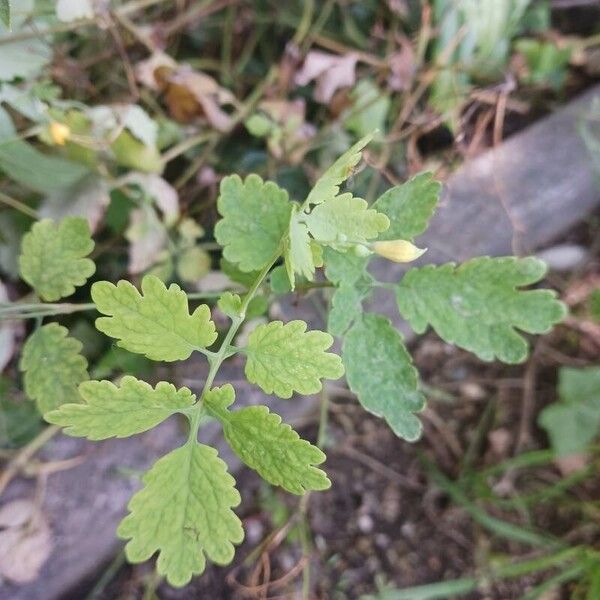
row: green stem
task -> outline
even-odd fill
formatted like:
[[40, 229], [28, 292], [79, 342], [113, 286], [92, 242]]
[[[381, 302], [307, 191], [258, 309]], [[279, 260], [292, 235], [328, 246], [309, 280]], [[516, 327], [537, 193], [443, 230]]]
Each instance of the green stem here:
[[39, 214], [33, 209], [24, 203], [5, 194], [0, 191], [0, 202], [17, 210], [26, 215], [35, 219], [39, 219]]
[[231, 348], [232, 341], [245, 319], [248, 306], [270, 271], [281, 255], [283, 247], [279, 247], [276, 253], [272, 258], [263, 268], [255, 281], [245, 296], [242, 302], [239, 316], [233, 317], [231, 325], [217, 352], [208, 356], [210, 367], [204, 386], [199, 399], [194, 406], [195, 410], [191, 413], [190, 424], [190, 431], [188, 442], [196, 441], [201, 419], [204, 413], [204, 400], [208, 391], [210, 391], [216, 376], [222, 364], [228, 357], [232, 355]]
[[20, 320], [67, 314], [95, 309], [94, 303], [76, 304], [65, 303], [59, 304], [52, 304], [38, 303], [32, 304], [10, 303], [8, 304], [0, 304], [0, 320], [8, 319], [13, 320]]
[[538, 557], [527, 561], [517, 562], [482, 572], [477, 576], [407, 588], [389, 592], [386, 596], [389, 600], [431, 600], [446, 598], [452, 598], [475, 591], [480, 585], [496, 581], [508, 579], [514, 579], [562, 565], [569, 562], [581, 560], [584, 554], [584, 550], [578, 546], [554, 554]]
[[322, 450], [326, 439], [328, 422], [329, 406], [329, 395], [324, 385], [323, 386], [321, 392], [320, 414], [318, 431], [316, 445]]
[[[0, 303], [0, 320], [5, 319], [17, 320], [76, 313], [77, 312], [96, 310], [95, 303], [22, 303], [16, 302], [14, 303]], [[187, 294], [188, 300], [203, 300], [219, 298], [223, 292], [195, 292]]]
[[161, 157], [161, 163], [164, 165], [183, 154], [195, 146], [200, 145], [208, 141], [213, 137], [213, 133], [201, 132], [184, 140], [180, 143], [167, 150]]

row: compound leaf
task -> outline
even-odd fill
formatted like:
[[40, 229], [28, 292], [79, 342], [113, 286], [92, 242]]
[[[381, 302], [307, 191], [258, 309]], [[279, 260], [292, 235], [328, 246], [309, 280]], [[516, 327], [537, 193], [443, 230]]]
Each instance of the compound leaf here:
[[69, 330], [55, 323], [50, 323], [39, 328], [30, 336], [24, 345], [20, 362], [20, 369], [25, 372], [24, 378], [25, 390], [28, 397], [35, 400], [39, 409], [42, 414], [57, 408], [64, 403], [76, 403], [81, 401], [77, 388], [78, 384], [88, 379], [87, 366], [87, 361], [80, 353], [82, 345], [77, 339], [68, 336]]
[[187, 297], [177, 284], [171, 284], [168, 289], [161, 280], [149, 274], [142, 281], [142, 296], [130, 282], [122, 280], [115, 285], [109, 282], [97, 282], [91, 287], [92, 298], [99, 312], [110, 316], [96, 319], [96, 327], [105, 334], [118, 339], [118, 345], [132, 352], [142, 354], [153, 360], [169, 362], [188, 358], [194, 350], [200, 350], [209, 346], [215, 341], [217, 336], [214, 323], [210, 320], [210, 308], [206, 305], [200, 305], [190, 316]]
[[193, 575], [202, 574], [207, 558], [220, 565], [228, 564], [234, 556], [234, 545], [243, 540], [243, 530], [240, 520], [231, 509], [241, 502], [233, 477], [227, 471], [226, 465], [218, 456], [214, 448], [194, 442], [190, 442], [159, 459], [143, 477], [144, 488], [135, 494], [128, 505], [129, 513], [122, 521], [117, 532], [120, 538], [129, 540], [124, 549], [129, 562], [139, 563], [148, 559], [158, 550], [157, 571], [173, 586], [181, 587], [188, 583]]
[[354, 169], [361, 159], [363, 149], [371, 140], [374, 135], [370, 134], [364, 137], [357, 142], [336, 160], [323, 174], [317, 181], [304, 202], [303, 208], [307, 208], [311, 205], [316, 205], [334, 198], [339, 193], [340, 185], [352, 175]]
[[389, 320], [383, 316], [372, 314], [365, 314], [362, 319], [357, 320], [345, 336], [342, 354], [348, 383], [351, 390], [356, 393], [360, 402], [367, 411], [386, 420], [396, 435], [412, 442], [419, 438], [422, 428], [420, 420], [413, 414], [423, 409], [425, 400], [418, 388], [418, 374], [405, 347], [401, 334], [393, 328]]
[[389, 228], [379, 236], [378, 240], [393, 240], [400, 239], [412, 241], [416, 237], [425, 231], [438, 203], [442, 187], [440, 183], [434, 180], [432, 173], [426, 172], [415, 176], [403, 184], [389, 189], [373, 204], [373, 208], [387, 216], [391, 223]]
[[288, 230], [292, 204], [289, 200], [287, 192], [272, 182], [265, 182], [257, 175], [251, 174], [243, 181], [237, 174], [222, 179], [217, 206], [222, 218], [215, 227], [215, 236], [219, 244], [224, 247], [223, 254], [226, 260], [237, 265], [241, 271], [247, 272], [261, 269], [274, 257], [281, 245], [281, 240]]
[[312, 212], [304, 217], [312, 236], [321, 243], [337, 244], [347, 242], [365, 242], [370, 239], [375, 238], [389, 227], [390, 222], [387, 216], [373, 209], [369, 209], [366, 201], [359, 198], [353, 197], [351, 193], [346, 193], [335, 197], [315, 207]]
[[538, 422], [547, 431], [552, 447], [558, 456], [565, 456], [584, 452], [600, 431], [600, 366], [583, 369], [561, 368], [559, 378], [559, 394], [560, 400], [544, 408], [539, 417]]
[[19, 260], [21, 273], [24, 280], [32, 286], [41, 298], [47, 301], [54, 301], [72, 294], [77, 286], [82, 286], [95, 271], [95, 266], [92, 260], [85, 258], [93, 249], [94, 245], [87, 220], [79, 217], [66, 217], [58, 224], [48, 219], [44, 219], [34, 224], [29, 232], [23, 238], [21, 255]]
[[83, 403], [73, 404], [64, 404], [57, 409], [46, 414], [45, 418], [48, 422], [65, 427], [66, 434], [78, 437], [86, 437], [91, 440], [101, 440], [113, 437], [122, 438], [146, 431], [154, 427], [173, 414], [193, 404], [195, 397], [188, 388], [176, 389], [171, 383], [159, 382], [154, 389], [148, 384], [131, 376], [126, 376], [121, 380], [119, 388], [109, 381], [85, 381], [78, 387]]
[[301, 213], [295, 204], [290, 215], [289, 234], [288, 243], [284, 255], [286, 268], [292, 291], [295, 287], [295, 274], [297, 273], [303, 276], [310, 282], [313, 278], [315, 270], [315, 265], [309, 232], [307, 225], [298, 219]]
[[339, 356], [325, 351], [333, 344], [333, 339], [329, 334], [319, 331], [306, 331], [307, 324], [303, 321], [295, 320], [284, 325], [281, 321], [275, 321], [257, 327], [249, 336], [248, 345], [244, 350], [247, 355], [245, 373], [248, 380], [256, 384], [268, 394], [273, 393], [282, 398], [289, 398], [294, 391], [304, 395], [319, 392], [322, 386], [320, 380], [324, 378], [337, 379], [342, 376], [344, 371]]
[[220, 310], [226, 315], [232, 319], [238, 319], [241, 315], [242, 305], [242, 301], [239, 295], [231, 292], [224, 292], [219, 299], [217, 304]]
[[520, 363], [528, 357], [528, 346], [526, 341], [515, 329], [531, 333], [545, 333], [566, 315], [565, 306], [555, 298], [555, 293], [549, 290], [520, 291], [518, 287], [533, 284], [542, 279], [546, 271], [545, 263], [535, 258], [518, 259], [513, 257], [497, 258], [482, 257], [473, 259], [458, 267], [451, 263], [440, 266], [427, 266], [409, 271], [397, 287], [396, 293], [399, 310], [417, 333], [423, 333], [429, 323], [441, 338], [472, 352], [482, 359], [489, 361], [495, 357], [507, 363]]
[[282, 422], [279, 416], [270, 412], [266, 406], [253, 406], [230, 412], [225, 409], [234, 401], [234, 389], [228, 384], [220, 388], [216, 388], [207, 393], [205, 401], [210, 410], [223, 424], [225, 438], [239, 458], [247, 465], [258, 472], [263, 478], [274, 485], [280, 486], [292, 493], [301, 495], [310, 490], [321, 490], [330, 488], [330, 482], [325, 473], [314, 465], [322, 464], [326, 457], [322, 451], [301, 438], [290, 426]]

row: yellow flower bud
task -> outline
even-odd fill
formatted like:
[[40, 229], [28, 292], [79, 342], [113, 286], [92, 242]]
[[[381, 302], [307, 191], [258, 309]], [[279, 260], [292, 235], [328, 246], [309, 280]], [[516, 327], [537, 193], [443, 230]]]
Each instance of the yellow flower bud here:
[[53, 142], [58, 145], [65, 145], [65, 143], [69, 138], [71, 134], [71, 130], [67, 125], [54, 121], [49, 125], [50, 136]]
[[428, 248], [420, 249], [410, 242], [405, 240], [391, 240], [389, 241], [381, 241], [373, 243], [372, 247], [373, 251], [387, 259], [395, 262], [402, 263], [412, 262], [417, 259], [425, 253]]

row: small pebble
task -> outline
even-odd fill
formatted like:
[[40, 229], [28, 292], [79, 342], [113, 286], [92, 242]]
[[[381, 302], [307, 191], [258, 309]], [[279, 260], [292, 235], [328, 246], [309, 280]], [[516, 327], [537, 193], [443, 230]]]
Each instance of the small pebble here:
[[359, 530], [364, 533], [370, 533], [373, 529], [374, 523], [372, 517], [368, 514], [364, 514], [359, 516], [357, 522]]
[[559, 272], [569, 271], [582, 265], [588, 256], [587, 250], [581, 246], [573, 244], [561, 244], [546, 249], [538, 253], [537, 257], [545, 262], [551, 270]]
[[264, 533], [264, 527], [259, 519], [250, 519], [246, 521], [245, 526], [246, 533], [245, 534], [246, 539], [249, 543], [253, 545], [258, 544], [262, 540]]

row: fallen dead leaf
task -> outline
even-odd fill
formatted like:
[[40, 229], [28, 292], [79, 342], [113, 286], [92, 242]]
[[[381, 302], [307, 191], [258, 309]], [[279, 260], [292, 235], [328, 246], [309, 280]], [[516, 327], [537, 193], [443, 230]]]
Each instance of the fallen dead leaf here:
[[139, 82], [150, 89], [165, 92], [165, 101], [173, 118], [178, 121], [186, 123], [203, 116], [212, 126], [220, 131], [228, 131], [231, 127], [232, 122], [231, 118], [221, 107], [226, 105], [237, 106], [237, 101], [230, 91], [220, 86], [215, 79], [204, 73], [194, 70], [188, 65], [177, 63], [167, 55], [163, 53], [157, 53], [148, 59], [139, 63], [136, 67], [136, 75]]
[[335, 92], [341, 88], [353, 86], [356, 80], [355, 71], [357, 57], [351, 53], [341, 56], [318, 51], [310, 51], [307, 55], [302, 69], [295, 75], [295, 84], [303, 86], [316, 79], [316, 85], [314, 93], [314, 99], [323, 104], [329, 104]]
[[0, 508], [0, 574], [15, 583], [21, 584], [35, 580], [41, 568], [48, 558], [52, 549], [53, 545], [50, 529], [46, 519], [33, 502], [29, 500], [22, 499], [10, 502]]
[[157, 52], [147, 59], [137, 63], [135, 70], [135, 74], [138, 81], [147, 88], [156, 91], [162, 91], [165, 87], [167, 78], [169, 73], [177, 69], [178, 65], [174, 60], [165, 53]]

